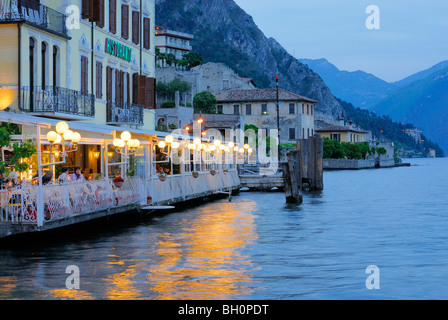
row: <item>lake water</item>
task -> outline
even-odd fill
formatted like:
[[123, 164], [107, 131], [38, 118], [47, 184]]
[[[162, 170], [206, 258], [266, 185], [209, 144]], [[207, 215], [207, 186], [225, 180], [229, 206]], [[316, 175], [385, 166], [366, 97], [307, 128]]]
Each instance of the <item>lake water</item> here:
[[[315, 299], [448, 299], [448, 159], [407, 159], [414, 166], [389, 169], [324, 172], [324, 191], [305, 195], [302, 205], [286, 205], [283, 193], [256, 193], [242, 192], [230, 201], [223, 199], [174, 213], [162, 215], [122, 226], [113, 226], [85, 234], [63, 241], [42, 245], [30, 243], [30, 248], [0, 249], [0, 299], [229, 299], [278, 299], [282, 300]], [[66, 268], [71, 265], [78, 266], [80, 274], [80, 290], [66, 289]], [[373, 275], [380, 289], [366, 289], [366, 279], [372, 275], [365, 270], [371, 265], [379, 267]]]

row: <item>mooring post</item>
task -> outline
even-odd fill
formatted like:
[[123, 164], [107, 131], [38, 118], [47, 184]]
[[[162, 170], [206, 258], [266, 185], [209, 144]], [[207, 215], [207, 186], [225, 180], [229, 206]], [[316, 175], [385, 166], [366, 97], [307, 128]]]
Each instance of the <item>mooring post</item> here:
[[291, 202], [292, 194], [291, 183], [289, 167], [288, 162], [284, 162], [283, 164], [282, 162], [282, 167], [284, 186], [284, 190], [287, 204]]
[[303, 202], [302, 188], [301, 165], [301, 159], [299, 150], [292, 150], [287, 153], [288, 167], [289, 165], [290, 182], [292, 195], [291, 195], [289, 203], [294, 203], [299, 204]]
[[323, 182], [323, 138], [319, 136], [316, 136], [315, 143], [316, 141], [315, 150], [316, 154], [315, 159], [316, 164], [315, 171], [315, 186], [316, 190], [323, 190], [324, 187]]

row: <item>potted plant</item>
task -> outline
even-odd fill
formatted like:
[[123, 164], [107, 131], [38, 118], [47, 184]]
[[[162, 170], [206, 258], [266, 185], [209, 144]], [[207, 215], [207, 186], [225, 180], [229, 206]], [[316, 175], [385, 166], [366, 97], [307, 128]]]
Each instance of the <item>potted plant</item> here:
[[162, 182], [166, 180], [166, 174], [164, 173], [162, 173], [158, 175], [160, 181], [162, 181]]
[[113, 184], [114, 182], [115, 187], [119, 188], [123, 185], [124, 181], [124, 179], [119, 176], [115, 177], [113, 180]]
[[224, 173], [228, 173], [230, 171], [227, 169], [223, 169], [223, 170]]
[[196, 178], [200, 175], [199, 174], [197, 171], [193, 171], [192, 174], [193, 177]]
[[214, 176], [216, 174], [216, 170], [212, 169], [211, 171], [210, 169], [210, 174]]
[[147, 198], [147, 205], [150, 205], [152, 202], [152, 197], [148, 195]]

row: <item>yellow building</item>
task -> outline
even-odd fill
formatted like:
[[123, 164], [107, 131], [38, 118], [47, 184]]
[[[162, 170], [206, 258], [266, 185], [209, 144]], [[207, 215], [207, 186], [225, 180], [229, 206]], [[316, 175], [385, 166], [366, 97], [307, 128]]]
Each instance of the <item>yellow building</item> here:
[[316, 124], [315, 132], [323, 138], [327, 138], [341, 142], [351, 142], [349, 143], [365, 142], [367, 141], [366, 137], [368, 133], [368, 131], [363, 130], [356, 128], [352, 126], [346, 126], [334, 125], [323, 122], [318, 120]]
[[0, 110], [72, 121], [82, 121], [92, 125], [105, 124], [154, 130], [155, 87], [154, 0], [91, 0], [58, 1], [50, 0], [43, 1], [29, 0], [1, 0], [0, 8]]

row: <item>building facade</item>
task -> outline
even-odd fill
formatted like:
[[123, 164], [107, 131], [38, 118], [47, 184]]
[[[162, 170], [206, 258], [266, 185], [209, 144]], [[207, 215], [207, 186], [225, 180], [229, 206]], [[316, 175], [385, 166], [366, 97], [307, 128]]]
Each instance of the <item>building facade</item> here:
[[0, 81], [1, 109], [15, 112], [94, 124], [106, 124], [150, 129], [154, 129], [155, 87], [154, 4], [153, 0], [77, 0], [71, 1], [37, 0], [2, 0], [0, 13]]
[[[217, 97], [217, 112], [221, 114], [230, 115], [240, 115], [243, 120], [245, 125], [253, 125], [260, 129], [265, 129], [268, 137], [270, 129], [278, 129], [277, 120], [277, 93], [276, 89], [252, 89], [250, 90], [224, 90], [211, 92]], [[279, 88], [278, 96], [279, 108], [280, 143], [296, 143], [296, 139], [306, 139], [315, 134], [314, 125], [314, 105], [317, 101]]]
[[189, 53], [192, 49], [191, 42], [194, 38], [193, 35], [181, 32], [166, 29], [160, 26], [155, 26], [155, 42], [156, 48], [160, 49], [160, 53], [172, 54], [178, 59], [183, 59], [183, 55]]
[[316, 127], [315, 132], [324, 138], [328, 138], [332, 140], [336, 140], [340, 142], [348, 142], [353, 143], [364, 142], [368, 142], [367, 136], [370, 132], [357, 128], [353, 127], [352, 125], [348, 126], [344, 126], [326, 123], [326, 122], [317, 119], [316, 123]]

